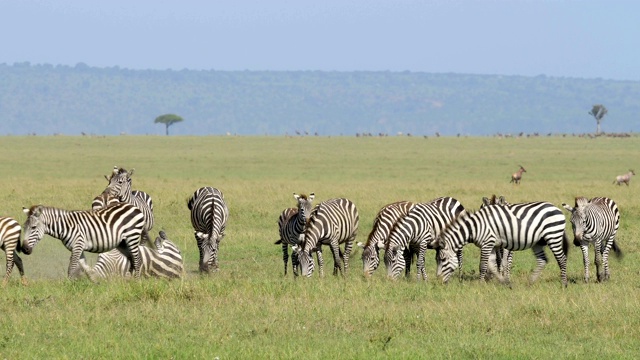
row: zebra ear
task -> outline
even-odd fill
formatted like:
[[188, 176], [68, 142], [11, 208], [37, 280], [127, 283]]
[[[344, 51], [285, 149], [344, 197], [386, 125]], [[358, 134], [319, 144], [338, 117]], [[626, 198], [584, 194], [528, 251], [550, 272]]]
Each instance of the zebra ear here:
[[301, 196], [295, 193], [293, 193], [294, 198], [297, 200], [299, 200], [300, 197]]
[[29, 215], [29, 212], [30, 210], [24, 207], [23, 208], [23, 212], [28, 215]]
[[315, 197], [315, 195], [312, 191], [312, 193], [310, 193], [308, 199], [310, 200], [308, 201], [313, 201]]
[[483, 197], [482, 200], [483, 205], [486, 206], [490, 205], [491, 203], [490, 204], [490, 199], [486, 197]]
[[130, 177], [134, 174], [135, 170], [135, 168], [133, 168], [127, 173], [129, 173], [129, 177]]
[[565, 203], [562, 203], [563, 208], [570, 212], [573, 212], [574, 210], [574, 208], [570, 206]]
[[300, 248], [301, 250], [300, 246], [296, 245], [292, 245], [292, 250], [296, 252], [300, 252]]
[[504, 196], [500, 196], [498, 199], [498, 204], [502, 206], [506, 206], [507, 204], [507, 202]]

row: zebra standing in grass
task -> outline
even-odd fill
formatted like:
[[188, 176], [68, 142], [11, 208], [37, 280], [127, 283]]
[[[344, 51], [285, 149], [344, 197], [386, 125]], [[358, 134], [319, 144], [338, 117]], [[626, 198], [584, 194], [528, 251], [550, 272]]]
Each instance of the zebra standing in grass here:
[[621, 185], [621, 183], [625, 183], [628, 186], [632, 176], [635, 175], [634, 170], [628, 170], [630, 171], [626, 174], [617, 176], [613, 183], [614, 184]]
[[[491, 261], [496, 264], [497, 269], [504, 278], [508, 279], [510, 278], [511, 270], [513, 259], [513, 252], [507, 249], [496, 248], [490, 257], [489, 261]], [[483, 197], [481, 207], [492, 205], [508, 206], [510, 205], [503, 196], [495, 197], [497, 196], [493, 194], [491, 198]]]
[[490, 205], [481, 208], [473, 214], [466, 213], [461, 216], [449, 226], [445, 230], [438, 238], [437, 245], [441, 250], [440, 254], [442, 265], [439, 275], [445, 283], [458, 266], [456, 252], [466, 244], [472, 242], [480, 248], [481, 255], [480, 266], [480, 279], [484, 280], [488, 268], [498, 279], [503, 280], [492, 264], [488, 260], [495, 247], [504, 248], [514, 251], [532, 248], [537, 260], [537, 266], [534, 270], [531, 279], [531, 283], [537, 279], [547, 262], [544, 250], [544, 245], [548, 245], [555, 257], [561, 270], [561, 278], [563, 286], [567, 287], [567, 276], [566, 272], [567, 264], [568, 239], [565, 233], [565, 218], [561, 210], [549, 202], [533, 202], [529, 203], [515, 204], [510, 206]]
[[215, 188], [211, 187], [202, 187], [197, 189], [188, 201], [187, 205], [191, 213], [191, 220], [200, 255], [199, 264], [201, 272], [209, 272], [212, 266], [215, 272], [219, 269], [218, 260], [219, 245], [225, 234], [226, 224], [229, 212], [222, 192]]
[[24, 270], [22, 260], [18, 255], [18, 253], [21, 249], [20, 242], [21, 228], [19, 224], [15, 219], [8, 217], [0, 217], [0, 247], [5, 252], [6, 258], [6, 273], [3, 282], [3, 286], [6, 286], [9, 280], [15, 263], [21, 276], [22, 283], [26, 285], [26, 279], [24, 276]]
[[562, 203], [563, 207], [571, 214], [570, 220], [574, 234], [574, 245], [580, 246], [583, 255], [584, 267], [584, 278], [585, 282], [589, 282], [589, 265], [588, 248], [590, 243], [594, 243], [595, 260], [598, 281], [604, 281], [610, 278], [608, 259], [610, 250], [613, 249], [617, 257], [621, 257], [622, 253], [620, 249], [617, 245], [615, 239], [619, 225], [620, 216], [617, 204], [611, 199], [604, 197], [596, 197], [589, 200], [584, 197], [575, 197], [575, 207]]
[[[309, 220], [301, 237], [302, 245], [293, 247], [298, 252], [298, 256], [301, 266], [302, 274], [307, 277], [311, 276], [314, 270], [314, 264], [311, 254], [315, 250], [318, 254], [319, 270], [321, 277], [323, 273], [323, 262], [321, 254], [321, 245], [329, 245], [334, 259], [334, 275], [341, 271], [344, 277], [348, 273], [349, 258], [356, 235], [359, 223], [359, 215], [355, 204], [350, 200], [343, 198], [338, 198], [324, 201], [313, 209], [310, 215]], [[339, 246], [344, 242], [345, 245], [343, 254]]]
[[[300, 245], [300, 235], [304, 232], [304, 227], [308, 219], [312, 209], [312, 203], [315, 197], [315, 193], [310, 193], [309, 196], [302, 194], [299, 195], [295, 193], [293, 195], [297, 202], [297, 208], [289, 208], [284, 210], [281, 214], [278, 221], [280, 239], [274, 244], [281, 244], [283, 254], [284, 270], [284, 274], [287, 275], [288, 251], [288, 246]], [[297, 253], [293, 250], [291, 257], [294, 275], [297, 276], [299, 264]]]
[[113, 197], [117, 197], [120, 202], [127, 203], [134, 205], [142, 211], [144, 218], [144, 224], [142, 244], [151, 244], [149, 232], [153, 227], [154, 223], [153, 204], [151, 197], [143, 191], [132, 190], [132, 182], [131, 177], [134, 173], [135, 169], [128, 170], [115, 166], [110, 176], [106, 177], [109, 183], [101, 195], [94, 199], [94, 203], [97, 198], [101, 198], [109, 200], [109, 196]]
[[25, 254], [30, 254], [35, 246], [46, 234], [61, 240], [67, 249], [71, 250], [71, 256], [68, 271], [68, 276], [73, 277], [78, 269], [79, 264], [87, 273], [89, 269], [84, 257], [84, 251], [99, 253], [105, 252], [118, 247], [131, 258], [133, 265], [135, 278], [139, 277], [141, 265], [139, 249], [139, 244], [144, 225], [144, 218], [142, 212], [134, 205], [124, 203], [93, 211], [71, 211], [39, 205], [35, 205], [28, 209], [22, 209], [27, 215], [27, 219], [23, 227], [25, 231], [22, 249]]
[[[464, 208], [458, 200], [450, 197], [441, 197], [428, 202], [415, 205], [407, 214], [394, 225], [385, 243], [379, 243], [378, 247], [385, 246], [385, 255], [384, 259], [388, 276], [395, 279], [404, 271], [408, 277], [413, 254], [417, 255], [418, 278], [426, 280], [425, 261], [425, 253], [428, 248], [433, 248], [435, 238], [453, 221], [464, 212]], [[458, 253], [459, 265], [462, 260], [461, 249]], [[438, 260], [437, 251], [436, 252], [436, 260]], [[442, 265], [438, 262], [438, 268]], [[408, 250], [408, 255], [404, 254]]]
[[[160, 231], [158, 236], [155, 240], [155, 250], [144, 246], [139, 246], [141, 261], [141, 275], [148, 277], [173, 278], [180, 278], [183, 273], [183, 259], [180, 251], [176, 245], [167, 238], [164, 231]], [[88, 275], [94, 282], [97, 278], [120, 277], [127, 277], [131, 276], [131, 263], [127, 256], [121, 252], [118, 248], [99, 254], [96, 263]]]
[[399, 201], [386, 205], [380, 209], [374, 220], [373, 227], [365, 244], [358, 242], [357, 245], [363, 248], [362, 256], [364, 276], [371, 276], [379, 265], [379, 251], [384, 245], [394, 225], [402, 218], [408, 214], [415, 204], [408, 201]]

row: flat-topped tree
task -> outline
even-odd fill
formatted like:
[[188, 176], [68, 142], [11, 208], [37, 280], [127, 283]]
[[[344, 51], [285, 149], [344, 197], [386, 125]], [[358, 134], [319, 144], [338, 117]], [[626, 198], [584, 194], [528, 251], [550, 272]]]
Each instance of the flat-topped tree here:
[[167, 137], [169, 135], [169, 131], [168, 130], [170, 126], [176, 123], [184, 121], [183, 120], [183, 118], [177, 115], [173, 114], [165, 114], [160, 116], [159, 116], [155, 119], [154, 123], [160, 123], [165, 124], [166, 129], [166, 133]]

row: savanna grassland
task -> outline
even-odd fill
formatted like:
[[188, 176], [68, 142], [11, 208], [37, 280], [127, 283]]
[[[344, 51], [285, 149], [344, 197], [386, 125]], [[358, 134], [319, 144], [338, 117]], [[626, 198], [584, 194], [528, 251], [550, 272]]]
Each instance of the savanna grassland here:
[[[639, 285], [640, 179], [632, 179], [630, 187], [612, 185], [614, 177], [638, 166], [640, 139], [553, 137], [528, 138], [312, 137], [4, 137], [0, 138], [0, 214], [24, 222], [23, 208], [37, 203], [70, 209], [89, 209], [91, 200], [107, 186], [104, 177], [114, 165], [135, 169], [132, 188], [147, 191], [153, 198], [156, 221], [152, 236], [162, 229], [182, 249], [187, 273], [182, 280], [169, 281], [153, 279], [111, 281], [94, 284], [86, 279], [69, 280], [65, 278], [70, 254], [57, 239], [46, 237], [29, 256], [22, 254], [29, 285], [21, 285], [16, 268], [8, 285], [1, 290], [0, 358], [273, 358], [554, 358], [635, 358], [640, 351], [640, 290]], [[385, 277], [384, 264], [369, 280], [362, 277], [360, 251], [352, 255], [350, 274], [345, 278], [331, 276], [294, 279], [290, 272], [284, 277], [281, 248], [273, 243], [278, 238], [277, 219], [283, 208], [294, 206], [293, 193], [316, 193], [316, 203], [333, 197], [347, 197], [357, 204], [361, 217], [358, 241], [365, 241], [377, 211], [385, 204], [399, 200], [427, 201], [440, 196], [453, 196], [468, 209], [478, 209], [482, 197], [501, 193], [512, 203], [537, 200], [572, 203], [575, 196], [609, 196], [618, 203], [622, 215], [618, 241], [626, 256], [621, 260], [611, 259], [611, 281], [583, 283], [580, 249], [572, 247], [569, 257], [569, 287], [561, 288], [558, 266], [552, 256], [539, 281], [531, 285], [527, 281], [535, 260], [530, 250], [515, 253], [511, 289], [491, 281], [483, 284], [477, 279], [478, 249], [472, 245], [465, 247], [464, 277], [443, 285], [436, 277], [432, 250], [427, 254], [428, 282], [418, 282], [414, 277], [393, 282]], [[220, 272], [205, 277], [198, 274], [198, 254], [185, 201], [200, 186], [218, 187], [225, 195], [231, 214], [220, 252]], [[520, 164], [527, 170], [519, 187], [508, 182]], [[327, 250], [327, 270], [333, 263]]]

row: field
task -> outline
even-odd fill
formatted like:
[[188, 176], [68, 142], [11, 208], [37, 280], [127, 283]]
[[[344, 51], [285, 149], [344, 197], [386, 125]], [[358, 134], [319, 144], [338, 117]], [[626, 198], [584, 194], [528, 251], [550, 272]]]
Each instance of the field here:
[[[640, 351], [640, 265], [638, 236], [640, 232], [640, 179], [633, 179], [629, 187], [612, 185], [613, 178], [637, 166], [640, 137], [626, 139], [561, 137], [518, 138], [318, 137], [4, 137], [0, 139], [0, 184], [0, 214], [25, 222], [22, 207], [41, 204], [70, 209], [85, 209], [107, 184], [104, 177], [114, 165], [135, 169], [132, 186], [153, 196], [156, 220], [152, 238], [162, 229], [184, 252], [186, 275], [181, 281], [149, 279], [92, 283], [86, 279], [68, 280], [66, 274], [70, 254], [57, 239], [46, 237], [29, 256], [22, 254], [29, 284], [22, 286], [16, 268], [1, 297], [0, 358], [279, 358], [588, 358], [635, 358]], [[573, 246], [569, 255], [569, 287], [561, 288], [558, 266], [548, 250], [550, 261], [537, 283], [527, 283], [535, 260], [530, 250], [515, 253], [511, 290], [493, 281], [482, 283], [478, 280], [478, 248], [465, 246], [464, 278], [443, 285], [436, 277], [432, 250], [427, 254], [428, 282], [418, 282], [415, 277], [393, 281], [386, 279], [384, 265], [369, 279], [363, 278], [359, 250], [351, 258], [351, 273], [345, 278], [331, 276], [332, 260], [327, 250], [325, 278], [295, 279], [284, 275], [276, 221], [283, 208], [294, 206], [293, 193], [316, 193], [316, 202], [336, 197], [348, 197], [358, 206], [361, 222], [357, 241], [365, 241], [379, 207], [398, 200], [426, 201], [441, 196], [453, 196], [468, 209], [478, 209], [482, 197], [501, 193], [511, 202], [546, 200], [555, 204], [572, 203], [575, 196], [609, 196], [618, 203], [622, 215], [618, 241], [626, 257], [612, 260], [610, 282], [584, 284], [581, 252]], [[198, 254], [186, 205], [187, 198], [200, 186], [214, 186], [224, 192], [231, 214], [220, 252], [220, 271], [210, 276], [198, 275]], [[527, 170], [519, 187], [508, 182], [520, 164]]]

